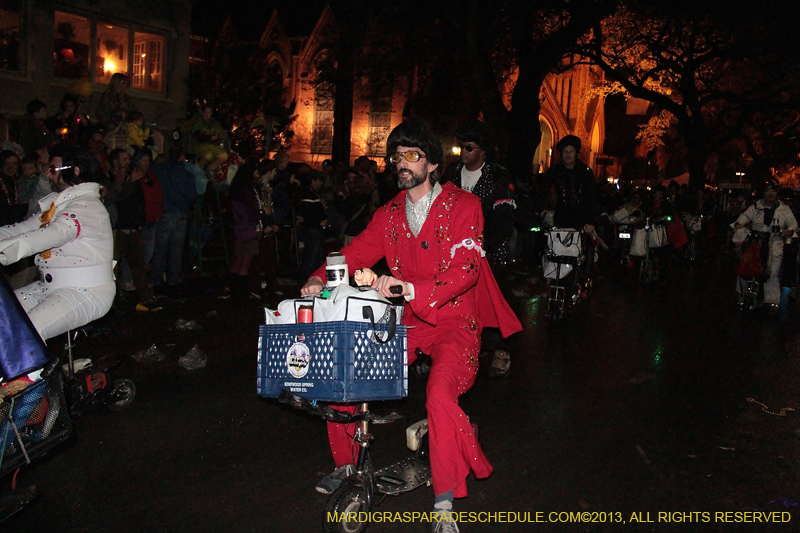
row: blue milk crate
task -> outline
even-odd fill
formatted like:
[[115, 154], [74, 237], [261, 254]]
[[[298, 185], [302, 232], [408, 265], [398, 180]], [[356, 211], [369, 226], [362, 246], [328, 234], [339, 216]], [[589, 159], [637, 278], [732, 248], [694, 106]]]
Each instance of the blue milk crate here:
[[284, 388], [308, 399], [330, 402], [356, 402], [405, 398], [408, 392], [407, 355], [407, 326], [398, 325], [393, 338], [382, 344], [372, 339], [385, 339], [387, 326], [353, 321], [326, 322], [273, 325], [261, 325], [259, 329], [257, 393], [261, 396], [276, 398]]

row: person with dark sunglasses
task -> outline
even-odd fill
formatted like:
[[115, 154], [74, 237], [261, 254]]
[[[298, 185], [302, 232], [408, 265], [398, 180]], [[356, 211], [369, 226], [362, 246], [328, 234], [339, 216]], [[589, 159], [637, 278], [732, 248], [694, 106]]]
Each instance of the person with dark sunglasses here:
[[[493, 140], [485, 123], [475, 120], [464, 123], [458, 127], [455, 134], [459, 151], [459, 159], [448, 167], [443, 176], [443, 181], [450, 182], [480, 198], [485, 221], [485, 240], [487, 257], [493, 268], [504, 267], [512, 263], [518, 233], [515, 229], [525, 215], [520, 193], [524, 188], [513, 180], [509, 172], [490, 157], [493, 153]], [[489, 374], [494, 377], [506, 376], [510, 368], [510, 355], [496, 330], [490, 329], [484, 332], [482, 352], [492, 354], [492, 364], [489, 368]]]

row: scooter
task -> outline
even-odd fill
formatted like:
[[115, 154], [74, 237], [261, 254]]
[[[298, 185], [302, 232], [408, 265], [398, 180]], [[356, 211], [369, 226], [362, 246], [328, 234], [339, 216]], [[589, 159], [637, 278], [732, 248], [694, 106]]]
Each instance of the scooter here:
[[95, 369], [90, 359], [73, 359], [73, 343], [81, 332], [86, 333], [85, 329], [70, 331], [66, 333], [67, 340], [64, 348], [67, 354], [67, 362], [65, 370], [68, 378], [65, 389], [70, 414], [76, 415], [95, 410], [104, 406], [113, 411], [120, 411], [130, 406], [136, 396], [136, 390], [134, 382], [128, 379], [116, 379], [112, 381], [108, 372], [121, 363], [123, 358], [119, 359], [102, 370]]
[[346, 424], [354, 423], [356, 428], [354, 439], [359, 449], [355, 465], [355, 473], [343, 481], [341, 486], [331, 494], [325, 506], [322, 525], [324, 533], [364, 533], [369, 523], [363, 519], [364, 513], [370, 513], [374, 505], [379, 505], [386, 496], [396, 496], [430, 483], [431, 479], [427, 433], [427, 421], [418, 422], [407, 429], [407, 445], [416, 454], [382, 468], [374, 469], [370, 453], [370, 446], [374, 437], [369, 431], [369, 425], [390, 423], [402, 418], [398, 413], [383, 416], [370, 412], [367, 402], [359, 404], [355, 413], [339, 411], [284, 390], [279, 397], [279, 401], [328, 421]]

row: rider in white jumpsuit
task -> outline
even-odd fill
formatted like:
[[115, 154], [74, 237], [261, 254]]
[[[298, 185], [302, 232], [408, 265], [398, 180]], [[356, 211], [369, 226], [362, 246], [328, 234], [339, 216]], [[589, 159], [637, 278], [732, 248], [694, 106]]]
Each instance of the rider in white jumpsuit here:
[[[747, 226], [751, 226], [752, 230], [763, 232], [771, 232], [774, 223], [778, 234], [771, 235], [768, 242], [769, 250], [767, 264], [764, 268], [769, 277], [764, 286], [764, 303], [778, 307], [780, 299], [780, 272], [784, 246], [784, 238], [792, 236], [798, 228], [798, 224], [790, 207], [778, 200], [778, 185], [773, 182], [768, 182], [764, 187], [763, 197], [741, 214], [732, 225], [735, 230], [733, 242], [742, 242], [746, 238]], [[745, 282], [740, 276], [737, 280], [737, 291], [741, 294]], [[766, 210], [772, 210], [772, 217], [766, 220]]]
[[115, 283], [113, 277], [113, 236], [108, 213], [100, 199], [100, 184], [82, 181], [91, 178], [90, 167], [83, 162], [83, 158], [66, 153], [62, 156], [52, 156], [49, 174], [54, 190], [61, 191], [47, 196], [39, 202], [41, 211], [22, 222], [0, 228], [0, 264], [7, 265], [34, 254], [40, 279], [14, 292], [40, 335], [45, 340], [86, 324], [105, 315], [111, 307], [115, 294]]

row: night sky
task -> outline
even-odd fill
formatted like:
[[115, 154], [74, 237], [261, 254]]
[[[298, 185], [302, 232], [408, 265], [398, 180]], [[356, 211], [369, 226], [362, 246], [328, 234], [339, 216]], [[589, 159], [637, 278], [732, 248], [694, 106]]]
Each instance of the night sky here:
[[266, 25], [273, 10], [278, 9], [281, 19], [291, 36], [294, 28], [301, 30], [306, 28], [310, 31], [317, 19], [319, 14], [326, 3], [324, 0], [241, 0], [234, 1], [218, 0], [195, 0], [193, 5], [192, 30], [194, 34], [214, 39], [218, 34], [227, 16], [231, 15], [234, 22], [234, 27], [246, 38], [260, 35]]

